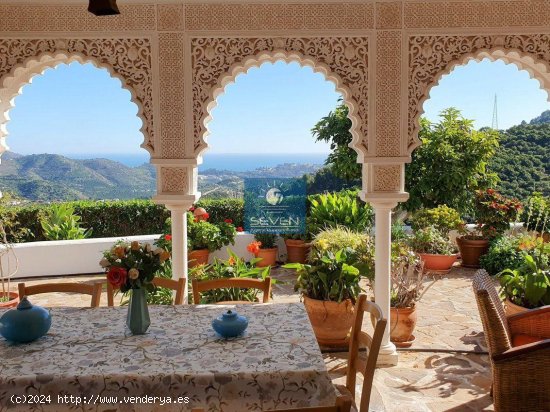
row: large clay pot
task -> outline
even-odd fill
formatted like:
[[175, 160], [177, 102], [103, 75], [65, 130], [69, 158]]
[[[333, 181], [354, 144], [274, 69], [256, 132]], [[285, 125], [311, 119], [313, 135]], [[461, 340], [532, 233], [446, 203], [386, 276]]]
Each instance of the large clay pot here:
[[309, 251], [309, 244], [307, 244], [302, 240], [286, 239], [285, 242], [287, 250], [287, 263], [306, 263], [307, 255]]
[[[19, 297], [18, 293], [14, 292], [7, 292], [8, 296], [9, 296], [9, 300], [5, 301], [0, 301], [0, 308], [12, 308], [17, 307], [17, 306], [19, 302]], [[0, 292], [0, 297], [1, 297], [5, 296], [4, 292]]]
[[505, 314], [507, 317], [520, 313], [524, 312], [529, 310], [530, 309], [515, 304], [509, 300], [507, 298], [504, 303], [505, 309]]
[[398, 347], [410, 347], [415, 338], [413, 334], [417, 321], [417, 316], [416, 307], [408, 308], [398, 308], [390, 307], [390, 340]]
[[188, 255], [188, 266], [191, 267], [195, 267], [199, 265], [203, 265], [208, 264], [209, 257], [209, 253], [210, 253], [208, 249], [200, 249], [198, 250], [192, 250]]
[[488, 252], [489, 246], [489, 240], [483, 239], [479, 239], [473, 240], [462, 237], [458, 237], [457, 242], [462, 260], [462, 266], [467, 267], [476, 268], [480, 268], [480, 257]]
[[420, 258], [424, 264], [424, 271], [427, 272], [443, 274], [449, 273], [453, 265], [456, 261], [458, 257], [458, 254], [447, 255], [433, 254], [419, 253]]
[[256, 264], [257, 267], [261, 267], [274, 266], [276, 263], [278, 248], [276, 247], [274, 248], [264, 249], [260, 248], [256, 256], [257, 258], [261, 258], [263, 259]]
[[322, 346], [343, 347], [347, 345], [354, 317], [354, 306], [351, 300], [346, 300], [340, 303], [331, 301], [323, 301], [304, 297], [304, 304], [314, 331], [318, 344]]

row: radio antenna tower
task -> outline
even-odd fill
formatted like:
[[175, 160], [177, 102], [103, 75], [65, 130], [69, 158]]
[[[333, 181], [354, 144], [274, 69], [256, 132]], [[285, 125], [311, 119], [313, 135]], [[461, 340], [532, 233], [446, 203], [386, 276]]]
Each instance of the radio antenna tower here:
[[491, 128], [495, 130], [498, 130], [498, 111], [497, 96], [495, 93], [494, 100], [494, 106], [492, 120], [492, 124]]

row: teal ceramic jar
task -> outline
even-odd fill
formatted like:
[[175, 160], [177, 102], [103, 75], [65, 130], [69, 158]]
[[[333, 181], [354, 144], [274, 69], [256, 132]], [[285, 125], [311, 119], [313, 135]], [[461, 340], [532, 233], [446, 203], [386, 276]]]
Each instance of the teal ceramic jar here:
[[237, 312], [230, 310], [228, 311], [212, 321], [212, 326], [215, 331], [220, 335], [225, 338], [229, 338], [239, 336], [245, 331], [248, 326], [248, 319], [245, 317], [237, 314]]
[[33, 341], [45, 335], [49, 330], [51, 326], [51, 315], [47, 310], [39, 306], [33, 306], [27, 298], [23, 297], [17, 307], [4, 313], [0, 319], [0, 334], [6, 339], [13, 342], [21, 343], [25, 343]]

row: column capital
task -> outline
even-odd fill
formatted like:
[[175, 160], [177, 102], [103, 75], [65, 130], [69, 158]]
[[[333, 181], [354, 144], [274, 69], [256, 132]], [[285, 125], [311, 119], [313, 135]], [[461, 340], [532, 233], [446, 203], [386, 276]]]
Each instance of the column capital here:
[[162, 204], [166, 205], [167, 209], [172, 210], [178, 210], [184, 207], [187, 211], [200, 197], [200, 193], [192, 195], [159, 195], [153, 196], [152, 201], [157, 204]]
[[399, 203], [404, 202], [409, 199], [409, 194], [405, 192], [397, 193], [367, 193], [364, 191], [360, 191], [360, 198], [364, 201], [368, 203], [375, 209], [394, 209]]

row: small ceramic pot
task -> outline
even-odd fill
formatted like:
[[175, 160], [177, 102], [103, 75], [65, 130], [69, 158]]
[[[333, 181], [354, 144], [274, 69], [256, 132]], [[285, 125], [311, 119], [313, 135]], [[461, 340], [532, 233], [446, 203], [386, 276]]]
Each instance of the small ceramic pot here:
[[258, 253], [257, 253], [256, 257], [263, 259], [256, 263], [257, 268], [258, 267], [262, 267], [273, 266], [276, 264], [278, 249], [276, 246], [275, 248], [263, 249], [259, 249]]
[[8, 292], [6, 293], [0, 292], [0, 296], [5, 296], [7, 293], [9, 300], [1, 302], [0, 303], [0, 308], [13, 308], [17, 306], [19, 302], [19, 296], [17, 292]]
[[12, 309], [3, 314], [0, 320], [0, 334], [5, 338], [10, 341], [18, 343], [24, 343], [31, 342], [45, 335], [49, 330], [51, 326], [51, 315], [47, 310], [39, 306], [34, 306], [28, 301], [27, 297], [23, 297], [18, 305], [16, 309]]
[[240, 335], [247, 329], [248, 325], [248, 320], [246, 317], [239, 315], [234, 310], [228, 310], [228, 311], [212, 321], [212, 326], [215, 331], [220, 335], [225, 338], [229, 338], [236, 337]]
[[199, 265], [204, 265], [208, 264], [209, 257], [209, 253], [210, 253], [208, 249], [196, 249], [198, 250], [193, 250], [189, 252], [188, 257], [188, 266], [191, 267], [195, 267]]

